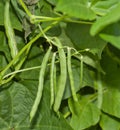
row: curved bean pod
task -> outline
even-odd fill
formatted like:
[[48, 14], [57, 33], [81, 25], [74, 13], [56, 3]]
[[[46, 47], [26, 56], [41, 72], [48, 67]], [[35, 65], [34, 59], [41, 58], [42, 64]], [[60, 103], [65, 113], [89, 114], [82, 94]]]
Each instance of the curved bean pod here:
[[67, 48], [67, 53], [68, 51], [67, 55], [68, 54], [67, 60], [67, 64], [69, 77], [71, 89], [72, 94], [73, 98], [74, 101], [78, 101], [77, 96], [75, 91], [74, 80], [72, 71], [71, 62], [71, 52], [70, 48]]
[[55, 102], [53, 108], [55, 112], [58, 112], [62, 99], [65, 89], [66, 82], [67, 76], [67, 71], [66, 62], [66, 58], [65, 53], [63, 48], [58, 48], [59, 59], [60, 63], [60, 74], [58, 88], [56, 93]]
[[41, 100], [43, 89], [44, 81], [44, 77], [47, 63], [48, 62], [52, 47], [50, 46], [43, 59], [43, 63], [42, 61], [39, 77], [39, 81], [37, 94], [36, 98], [32, 107], [32, 109], [30, 113], [30, 120], [31, 122], [34, 117], [37, 111], [39, 104]]
[[54, 91], [55, 93], [54, 88], [55, 87], [54, 84], [55, 86], [54, 82], [56, 81], [53, 80], [56, 80], [54, 74], [55, 65], [55, 61], [56, 53], [54, 53], [52, 57], [51, 65], [50, 70], [50, 83], [51, 97], [50, 104], [51, 108], [54, 102]]
[[4, 12], [4, 23], [6, 34], [8, 39], [8, 43], [9, 45], [12, 58], [14, 58], [17, 54], [18, 53], [17, 44], [15, 38], [14, 30], [13, 30], [10, 19], [10, 15], [9, 12], [10, 12], [9, 8], [10, 0], [6, 0]]

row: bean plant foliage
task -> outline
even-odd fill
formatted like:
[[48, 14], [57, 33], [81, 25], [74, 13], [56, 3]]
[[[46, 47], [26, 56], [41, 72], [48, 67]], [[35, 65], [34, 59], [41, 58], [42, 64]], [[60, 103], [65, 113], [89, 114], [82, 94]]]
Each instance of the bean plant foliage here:
[[119, 78], [120, 76], [120, 30], [120, 0], [0, 0], [0, 129], [3, 130], [77, 130], [120, 130], [120, 82]]

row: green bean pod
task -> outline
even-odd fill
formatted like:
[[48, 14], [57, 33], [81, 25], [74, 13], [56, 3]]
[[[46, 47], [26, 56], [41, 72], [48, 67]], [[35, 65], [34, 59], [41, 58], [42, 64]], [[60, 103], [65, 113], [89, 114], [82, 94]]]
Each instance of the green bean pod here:
[[67, 48], [67, 53], [68, 51], [67, 56], [67, 65], [69, 78], [70, 82], [71, 90], [73, 98], [74, 101], [78, 101], [78, 100], [75, 90], [74, 80], [72, 71], [71, 62], [71, 49], [69, 48]]
[[6, 34], [8, 39], [8, 43], [10, 50], [12, 58], [14, 58], [17, 54], [18, 53], [17, 44], [15, 38], [14, 30], [13, 30], [10, 19], [10, 12], [9, 8], [10, 4], [10, 0], [6, 0], [4, 12], [4, 23]]
[[50, 106], [51, 108], [54, 103], [54, 91], [55, 93], [54, 89], [55, 85], [54, 87], [55, 83], [54, 84], [55, 81], [53, 80], [56, 80], [54, 75], [55, 73], [54, 74], [55, 65], [55, 61], [56, 53], [54, 53], [52, 57], [51, 65], [50, 70], [50, 87], [51, 95]]
[[67, 71], [66, 62], [66, 58], [65, 53], [63, 48], [58, 48], [59, 57], [60, 65], [60, 73], [59, 82], [56, 94], [55, 101], [53, 108], [55, 112], [59, 112], [57, 111], [59, 110], [62, 99], [65, 89], [67, 76]]
[[80, 59], [80, 87], [82, 87], [83, 79], [83, 56], [81, 56]]
[[54, 65], [53, 78], [54, 90], [54, 98], [56, 94], [56, 87], [57, 81], [56, 68], [56, 64], [54, 64]]
[[52, 47], [50, 46], [43, 59], [41, 66], [39, 77], [39, 81], [37, 94], [36, 98], [32, 107], [32, 109], [30, 113], [30, 120], [31, 122], [34, 117], [37, 111], [39, 104], [41, 100], [43, 89], [44, 81], [44, 77], [47, 64], [47, 62], [48, 62]]

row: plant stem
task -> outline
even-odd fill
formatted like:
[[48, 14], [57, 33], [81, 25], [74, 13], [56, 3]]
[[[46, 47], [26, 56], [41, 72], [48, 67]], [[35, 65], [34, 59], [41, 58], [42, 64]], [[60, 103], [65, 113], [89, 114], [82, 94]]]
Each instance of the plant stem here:
[[64, 114], [64, 118], [66, 118], [70, 116], [71, 112], [68, 111], [68, 112]]
[[19, 0], [20, 3], [28, 16], [31, 17], [33, 15], [31, 13], [28, 9], [23, 1], [24, 0]]

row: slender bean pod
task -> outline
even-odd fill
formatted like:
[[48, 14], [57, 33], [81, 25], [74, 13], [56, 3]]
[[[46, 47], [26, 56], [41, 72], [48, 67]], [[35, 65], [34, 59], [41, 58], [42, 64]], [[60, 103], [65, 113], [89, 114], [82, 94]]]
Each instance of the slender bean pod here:
[[33, 105], [32, 109], [30, 113], [30, 120], [31, 122], [34, 117], [37, 111], [39, 104], [41, 100], [43, 89], [44, 81], [44, 77], [47, 64], [47, 62], [48, 62], [52, 47], [50, 46], [43, 59], [43, 63], [42, 61], [39, 77], [39, 81], [37, 95]]
[[8, 39], [8, 43], [9, 45], [12, 58], [14, 58], [17, 54], [18, 53], [17, 44], [15, 38], [14, 30], [13, 30], [10, 19], [10, 13], [8, 12], [10, 12], [9, 8], [10, 0], [6, 0], [4, 14], [4, 23], [6, 34]]
[[60, 65], [60, 73], [59, 82], [56, 94], [55, 101], [53, 108], [55, 112], [58, 112], [62, 99], [65, 89], [67, 74], [66, 59], [65, 53], [63, 48], [58, 48], [59, 57]]
[[54, 64], [54, 69], [53, 74], [54, 72], [53, 76], [53, 80], [54, 88], [54, 98], [56, 94], [56, 86], [57, 82], [56, 69], [56, 64]]
[[83, 78], [83, 56], [81, 56], [80, 61], [81, 59], [80, 64], [80, 85], [82, 88]]
[[77, 96], [75, 90], [74, 80], [72, 71], [71, 62], [71, 49], [69, 48], [67, 48], [67, 53], [68, 51], [67, 55], [68, 53], [67, 61], [67, 65], [69, 77], [71, 89], [72, 94], [73, 98], [74, 101], [78, 101]]
[[51, 95], [50, 106], [51, 108], [54, 102], [54, 80], [57, 80], [55, 79], [54, 79], [54, 75], [55, 61], [56, 53], [54, 53], [52, 57], [51, 65], [50, 70], [50, 85]]

